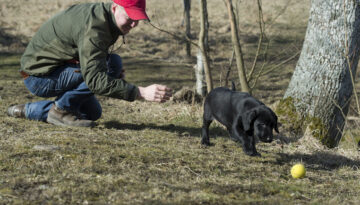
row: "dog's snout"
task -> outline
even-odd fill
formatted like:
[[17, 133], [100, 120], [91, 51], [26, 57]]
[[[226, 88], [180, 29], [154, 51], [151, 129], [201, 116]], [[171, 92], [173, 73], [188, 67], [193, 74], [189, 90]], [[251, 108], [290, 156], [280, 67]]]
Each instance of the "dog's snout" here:
[[274, 137], [269, 136], [271, 137], [267, 137], [266, 141], [268, 142], [272, 142], [273, 138]]
[[266, 137], [261, 138], [260, 137], [261, 141], [268, 143], [272, 142], [273, 141], [273, 137], [272, 136], [268, 136]]

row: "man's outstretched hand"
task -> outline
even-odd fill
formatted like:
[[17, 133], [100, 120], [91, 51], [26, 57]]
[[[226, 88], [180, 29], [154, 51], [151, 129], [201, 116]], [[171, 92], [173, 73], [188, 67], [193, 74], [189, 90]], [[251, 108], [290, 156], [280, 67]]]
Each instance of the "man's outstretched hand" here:
[[170, 99], [170, 98], [172, 95], [172, 89], [164, 85], [162, 85], [155, 84], [145, 87], [138, 87], [139, 89], [139, 95], [140, 99], [143, 99], [147, 101], [158, 102], [165, 102]]

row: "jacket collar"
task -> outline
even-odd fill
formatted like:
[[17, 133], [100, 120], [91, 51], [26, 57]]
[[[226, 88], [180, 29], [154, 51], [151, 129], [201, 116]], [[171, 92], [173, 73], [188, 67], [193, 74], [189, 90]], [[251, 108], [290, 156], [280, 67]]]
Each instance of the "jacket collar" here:
[[118, 27], [117, 26], [115, 17], [112, 11], [111, 12], [111, 7], [112, 3], [107, 3], [106, 7], [105, 7], [107, 12], [108, 12], [109, 25], [112, 36], [118, 38], [119, 35], [122, 35], [122, 33]]

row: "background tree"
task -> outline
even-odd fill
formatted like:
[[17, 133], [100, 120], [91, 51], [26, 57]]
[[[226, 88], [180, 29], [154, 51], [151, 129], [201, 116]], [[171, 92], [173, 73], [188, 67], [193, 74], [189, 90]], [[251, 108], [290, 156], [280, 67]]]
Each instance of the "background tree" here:
[[[239, 79], [242, 87], [241, 86], [242, 91], [251, 93], [252, 90], [256, 85], [259, 78], [264, 75], [265, 71], [264, 69], [267, 63], [267, 52], [269, 47], [270, 41], [266, 36], [265, 31], [265, 22], [263, 17], [262, 4], [262, 0], [257, 0], [258, 16], [259, 34], [256, 52], [251, 67], [247, 69], [244, 62], [244, 53], [242, 52], [239, 33], [240, 21], [240, 12], [239, 10], [241, 1], [237, 1], [235, 9], [231, 0], [224, 0], [224, 2], [227, 7], [230, 24], [233, 46], [233, 50], [229, 68], [227, 71], [225, 78], [225, 86], [227, 86], [231, 67], [234, 57], [236, 57], [236, 61]], [[262, 62], [259, 66], [259, 56], [262, 55]], [[268, 69], [266, 72], [270, 72]], [[281, 14], [277, 15], [280, 16]]]
[[307, 119], [307, 129], [311, 135], [319, 138], [323, 143], [329, 147], [333, 147], [337, 146], [341, 138], [346, 116], [349, 109], [349, 105], [353, 90], [353, 83], [359, 58], [360, 44], [360, 0], [313, 0], [311, 7], [307, 30], [301, 54], [290, 83], [284, 97], [286, 99], [291, 99], [297, 113], [301, 113], [302, 119]]
[[[196, 83], [195, 88], [196, 93], [203, 97], [209, 92], [213, 89], [213, 85], [211, 73], [208, 53], [209, 49], [208, 39], [209, 21], [208, 23], [207, 0], [199, 0], [200, 14], [200, 28], [198, 44], [194, 43], [186, 34], [187, 39], [186, 40], [187, 43], [192, 44], [198, 47], [197, 59], [197, 63], [194, 67], [196, 79]], [[160, 28], [160, 27], [156, 26], [150, 22], [147, 23], [152, 26], [152, 27], [160, 31], [168, 34], [179, 40], [184, 40], [176, 34]], [[188, 7], [190, 9], [189, 5], [185, 5], [191, 1], [188, 2], [184, 1], [184, 7]], [[189, 33], [190, 35], [190, 30]]]
[[241, 91], [246, 92], [250, 92], [250, 89], [247, 82], [245, 68], [243, 56], [242, 52], [239, 38], [238, 29], [236, 21], [235, 14], [233, 9], [232, 0], [226, 0], [226, 1], [228, 12], [231, 27], [232, 37], [232, 41], [235, 53], [235, 57], [237, 65], [238, 73], [241, 86]]
[[[183, 0], [184, 8], [184, 16], [185, 30], [185, 34], [188, 39], [191, 39], [191, 27], [190, 16], [191, 4], [191, 0]], [[191, 57], [191, 43], [188, 41], [186, 41], [186, 51], [187, 57]]]
[[209, 25], [208, 20], [207, 5], [207, 1], [205, 0], [199, 0], [200, 6], [200, 21], [199, 44], [199, 48], [197, 56], [197, 65], [195, 66], [196, 82], [196, 92], [202, 96], [205, 96], [204, 76], [205, 73], [206, 86], [208, 94], [213, 88], [212, 78], [210, 69], [208, 53], [209, 49], [208, 40], [208, 33]]

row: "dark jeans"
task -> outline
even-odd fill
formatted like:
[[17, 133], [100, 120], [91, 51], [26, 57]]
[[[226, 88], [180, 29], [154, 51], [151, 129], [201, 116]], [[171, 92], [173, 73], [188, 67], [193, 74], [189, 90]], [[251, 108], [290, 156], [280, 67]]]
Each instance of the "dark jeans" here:
[[[102, 113], [102, 109], [100, 104], [94, 95], [89, 89], [85, 83], [81, 74], [79, 65], [74, 64], [68, 64], [59, 68], [47, 76], [38, 77], [34, 76], [30, 76], [24, 80], [24, 84], [32, 94], [42, 97], [56, 97], [54, 101], [49, 100], [37, 101], [39, 102], [26, 103], [25, 108], [26, 113], [25, 114], [26, 118], [33, 120], [46, 121], [48, 112], [54, 103], [60, 108], [68, 111], [80, 113], [85, 119], [96, 120], [100, 118]], [[122, 71], [122, 62], [121, 57], [115, 54], [111, 54], [108, 63], [108, 75], [112, 76], [120, 79]]]

